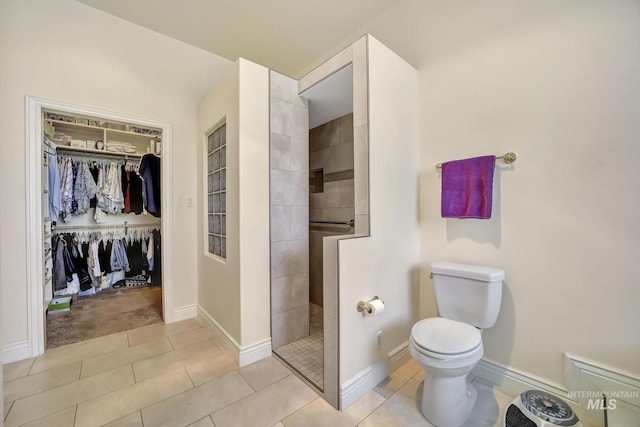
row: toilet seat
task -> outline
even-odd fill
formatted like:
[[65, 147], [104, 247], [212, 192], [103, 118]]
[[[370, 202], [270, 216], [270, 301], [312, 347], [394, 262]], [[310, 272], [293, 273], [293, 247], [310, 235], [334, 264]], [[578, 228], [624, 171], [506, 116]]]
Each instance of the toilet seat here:
[[482, 346], [482, 341], [480, 332], [474, 327], [468, 324], [461, 322], [444, 318], [436, 317], [422, 320], [413, 325], [410, 338], [416, 350], [424, 355], [440, 359], [452, 359], [465, 358]]

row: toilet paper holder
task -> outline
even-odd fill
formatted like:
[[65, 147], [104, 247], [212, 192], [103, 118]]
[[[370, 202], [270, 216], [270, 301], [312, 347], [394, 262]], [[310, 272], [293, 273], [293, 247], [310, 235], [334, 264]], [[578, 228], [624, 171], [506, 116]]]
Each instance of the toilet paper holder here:
[[[357, 304], [357, 311], [360, 312], [371, 313], [371, 312], [367, 307], [367, 302], [363, 301], [359, 301]], [[381, 299], [377, 296], [373, 296], [373, 297], [369, 302]]]

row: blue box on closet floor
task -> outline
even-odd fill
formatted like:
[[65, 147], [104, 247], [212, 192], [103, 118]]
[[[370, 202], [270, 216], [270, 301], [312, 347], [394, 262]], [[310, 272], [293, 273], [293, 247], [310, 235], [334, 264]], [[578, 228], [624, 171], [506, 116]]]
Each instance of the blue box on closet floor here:
[[49, 305], [48, 309], [48, 313], [69, 311], [70, 309], [72, 297], [70, 296], [65, 296], [61, 297], [57, 297], [52, 300]]

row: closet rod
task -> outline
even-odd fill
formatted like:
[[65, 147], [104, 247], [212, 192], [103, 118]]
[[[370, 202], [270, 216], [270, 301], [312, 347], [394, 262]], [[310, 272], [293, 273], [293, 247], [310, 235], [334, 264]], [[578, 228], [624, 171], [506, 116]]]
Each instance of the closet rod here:
[[126, 222], [123, 224], [104, 224], [86, 225], [54, 226], [52, 223], [52, 231], [65, 230], [91, 229], [106, 229], [113, 228], [111, 229], [119, 228], [123, 228], [125, 229], [133, 227], [152, 227], [159, 228], [161, 223], [137, 224], [127, 224]]
[[58, 146], [57, 149], [58, 154], [69, 157], [80, 157], [103, 158], [114, 160], [125, 160], [130, 159], [139, 160], [143, 156], [136, 154], [125, 153], [119, 152], [111, 152], [102, 150], [88, 151], [77, 151], [65, 146]]

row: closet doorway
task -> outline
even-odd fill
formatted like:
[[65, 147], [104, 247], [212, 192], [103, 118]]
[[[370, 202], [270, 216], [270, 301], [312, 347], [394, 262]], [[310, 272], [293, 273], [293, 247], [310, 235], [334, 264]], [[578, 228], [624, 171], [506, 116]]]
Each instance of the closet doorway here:
[[51, 348], [159, 322], [172, 320], [171, 280], [171, 271], [166, 271], [171, 254], [170, 235], [163, 232], [171, 227], [171, 209], [161, 209], [171, 205], [171, 157], [161, 153], [171, 153], [171, 126], [167, 124], [29, 96], [27, 116], [28, 128], [27, 142], [30, 210], [28, 243], [30, 284], [29, 289], [29, 356], [36, 356]]

